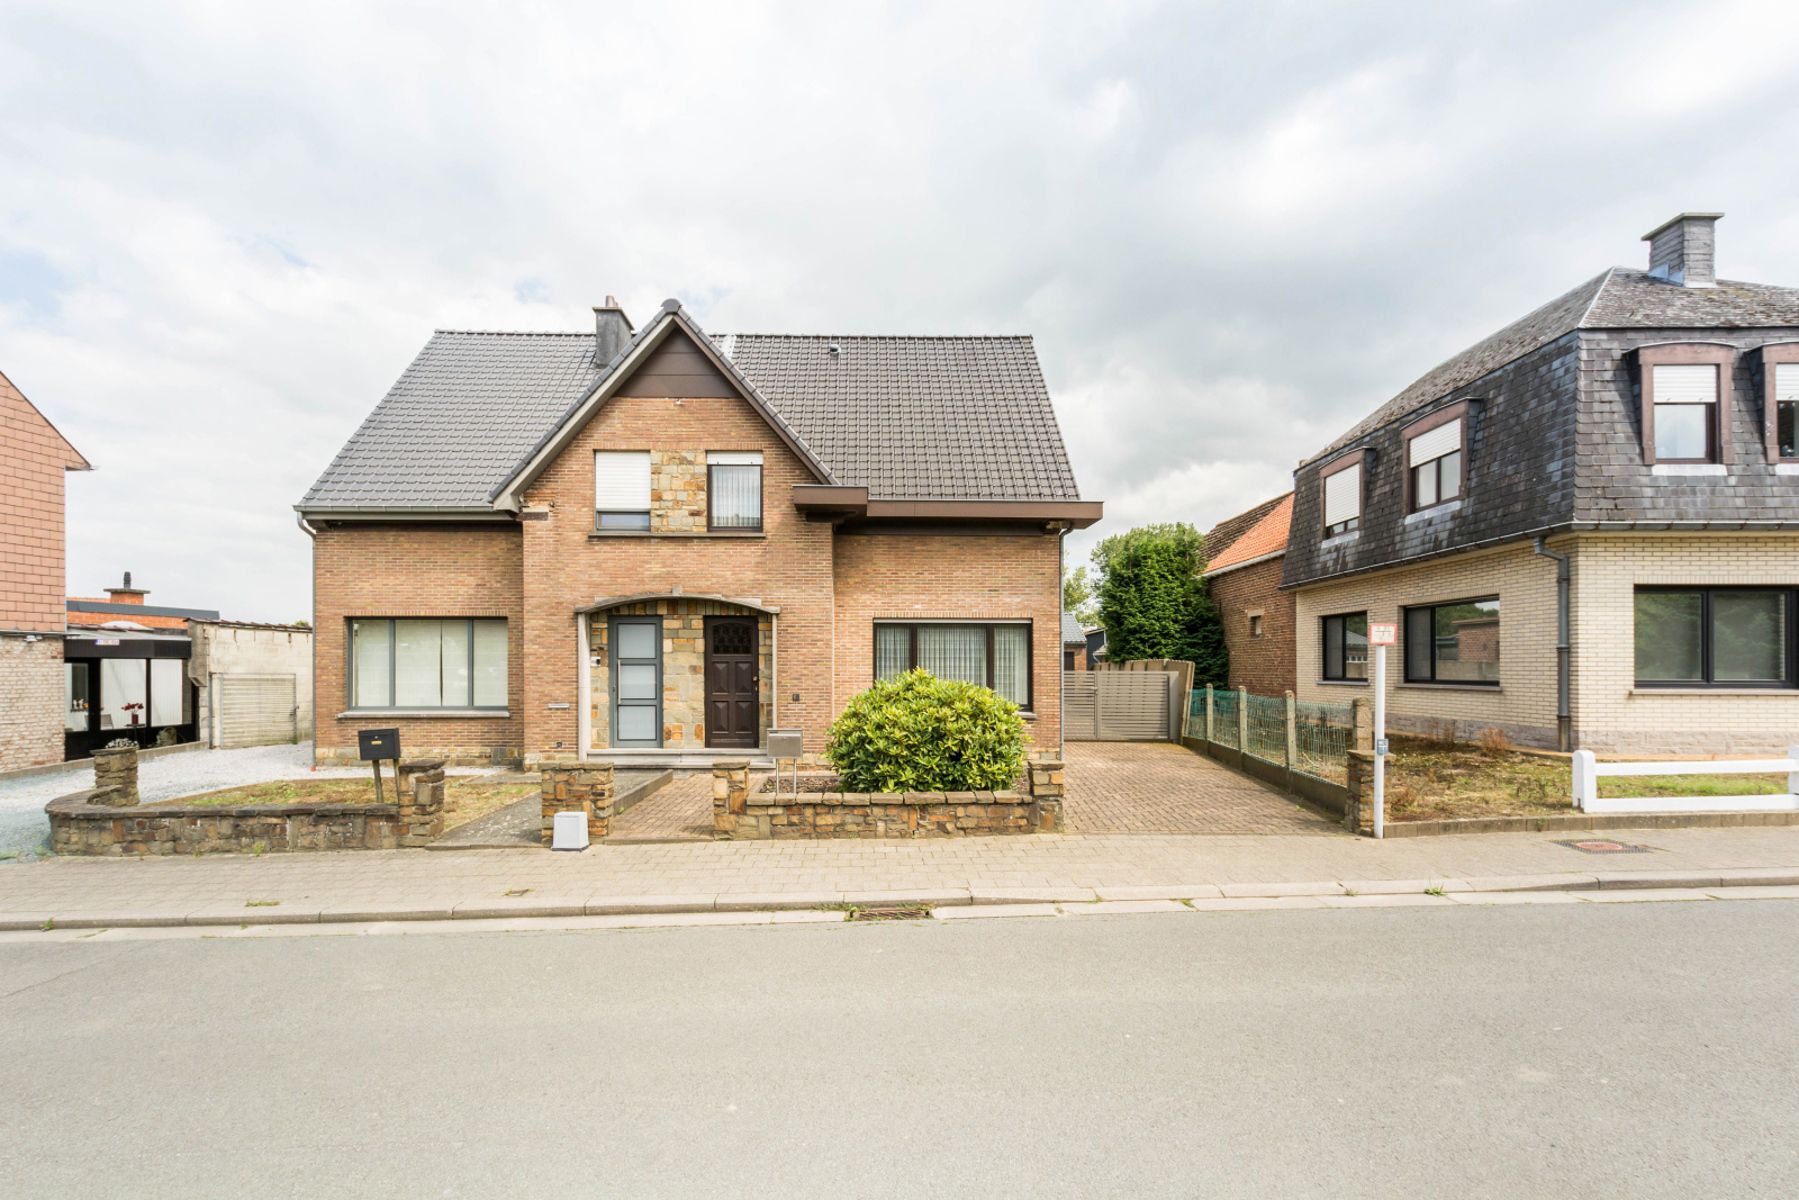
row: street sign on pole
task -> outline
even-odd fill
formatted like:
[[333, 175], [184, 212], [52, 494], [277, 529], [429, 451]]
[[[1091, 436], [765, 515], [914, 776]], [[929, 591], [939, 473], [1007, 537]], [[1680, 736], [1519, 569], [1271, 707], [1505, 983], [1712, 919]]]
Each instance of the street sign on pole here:
[[1397, 636], [1397, 625], [1393, 623], [1370, 623], [1368, 630], [1369, 644], [1373, 646], [1388, 646], [1396, 644]]
[[[1387, 647], [1393, 643], [1394, 625], [1378, 625], [1370, 623], [1370, 641], [1374, 648], [1374, 747], [1373, 770], [1373, 837], [1384, 840], [1384, 765], [1387, 747], [1385, 724], [1385, 684]], [[1386, 633], [1386, 640], [1376, 641], [1377, 630]]]

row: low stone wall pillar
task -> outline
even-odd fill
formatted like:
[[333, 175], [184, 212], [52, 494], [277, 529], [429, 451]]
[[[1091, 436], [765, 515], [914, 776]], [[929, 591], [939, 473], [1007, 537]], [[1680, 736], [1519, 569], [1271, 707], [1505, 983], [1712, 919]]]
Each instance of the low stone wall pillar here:
[[713, 825], [715, 837], [726, 839], [734, 838], [739, 830], [740, 819], [746, 818], [749, 792], [749, 764], [747, 760], [730, 760], [713, 763]]
[[443, 831], [443, 810], [446, 782], [443, 758], [415, 760], [401, 763], [398, 768], [397, 785], [400, 829], [397, 843], [402, 846], [423, 846], [435, 840]]
[[1344, 815], [1344, 827], [1351, 832], [1372, 832], [1373, 767], [1374, 757], [1372, 751], [1353, 748], [1348, 751], [1346, 780], [1347, 792]]
[[136, 746], [97, 749], [93, 753], [95, 786], [90, 803], [116, 807], [138, 806], [140, 800], [138, 785], [138, 750]]
[[590, 841], [598, 841], [607, 837], [610, 821], [615, 814], [615, 787], [614, 768], [611, 763], [545, 762], [540, 765], [542, 817], [541, 838], [546, 847], [552, 844], [554, 816], [559, 812], [579, 811], [586, 814]]
[[1032, 759], [1027, 765], [1027, 788], [1033, 800], [1035, 826], [1039, 832], [1060, 832], [1063, 828], [1063, 802], [1065, 794], [1065, 764], [1061, 759], [1045, 758]]

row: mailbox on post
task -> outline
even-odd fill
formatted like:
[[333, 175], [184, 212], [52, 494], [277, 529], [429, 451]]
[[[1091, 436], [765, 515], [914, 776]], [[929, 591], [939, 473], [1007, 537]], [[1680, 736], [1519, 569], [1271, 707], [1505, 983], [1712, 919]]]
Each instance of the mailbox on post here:
[[358, 733], [360, 760], [371, 762], [373, 768], [377, 803], [383, 803], [380, 764], [384, 758], [395, 762], [396, 787], [396, 803], [400, 799], [398, 792], [398, 764], [401, 753], [398, 727], [363, 730]]
[[798, 729], [772, 729], [768, 731], [767, 741], [768, 753], [776, 762], [776, 790], [778, 795], [780, 780], [780, 763], [787, 760], [793, 763], [792, 773], [795, 795], [798, 790], [797, 781], [799, 761], [803, 754], [803, 732]]

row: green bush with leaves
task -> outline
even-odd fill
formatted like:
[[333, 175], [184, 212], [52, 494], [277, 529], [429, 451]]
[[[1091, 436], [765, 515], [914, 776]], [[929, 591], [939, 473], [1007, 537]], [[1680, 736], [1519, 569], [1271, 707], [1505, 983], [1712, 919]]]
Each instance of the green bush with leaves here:
[[825, 755], [839, 773], [844, 791], [864, 792], [995, 790], [1013, 787], [1022, 771], [1027, 735], [1018, 707], [983, 686], [935, 677], [920, 668], [877, 683], [852, 699], [831, 727]]

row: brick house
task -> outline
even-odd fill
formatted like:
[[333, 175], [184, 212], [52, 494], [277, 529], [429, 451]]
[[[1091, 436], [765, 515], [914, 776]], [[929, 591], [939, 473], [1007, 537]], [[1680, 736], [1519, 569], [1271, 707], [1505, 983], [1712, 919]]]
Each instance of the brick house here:
[[1281, 696], [1295, 687], [1295, 635], [1293, 595], [1280, 589], [1292, 509], [1291, 492], [1221, 522], [1205, 535], [1207, 565], [1204, 574], [1210, 595], [1222, 621], [1229, 658], [1228, 686], [1267, 696]]
[[436, 333], [297, 508], [314, 541], [315, 743], [321, 761], [354, 756], [359, 729], [397, 725], [404, 750], [479, 762], [556, 755], [693, 764], [764, 747], [769, 728], [800, 728], [808, 754], [821, 752], [833, 716], [876, 678], [914, 665], [983, 683], [1023, 706], [1038, 747], [1060, 744], [1061, 539], [1100, 518], [1101, 504], [1080, 499], [1030, 339], [1021, 337], [858, 337], [708, 334], [673, 300], [637, 329], [610, 299], [588, 334]]
[[64, 713], [68, 710], [62, 640], [65, 627], [65, 472], [91, 470], [91, 465], [11, 381], [0, 374], [0, 771], [63, 761]]
[[1283, 581], [1296, 599], [1298, 693], [1307, 700], [1341, 699], [1369, 686], [1357, 657], [1370, 620], [1398, 623], [1400, 641], [1389, 669], [1388, 711], [1393, 728], [1464, 738], [1495, 727], [1519, 743], [1627, 752], [1743, 753], [1785, 749], [1799, 732], [1799, 666], [1792, 629], [1799, 607], [1799, 289], [1716, 279], [1714, 261], [1716, 214], [1686, 213], [1650, 232], [1649, 270], [1609, 269], [1435, 368], [1299, 467]]

